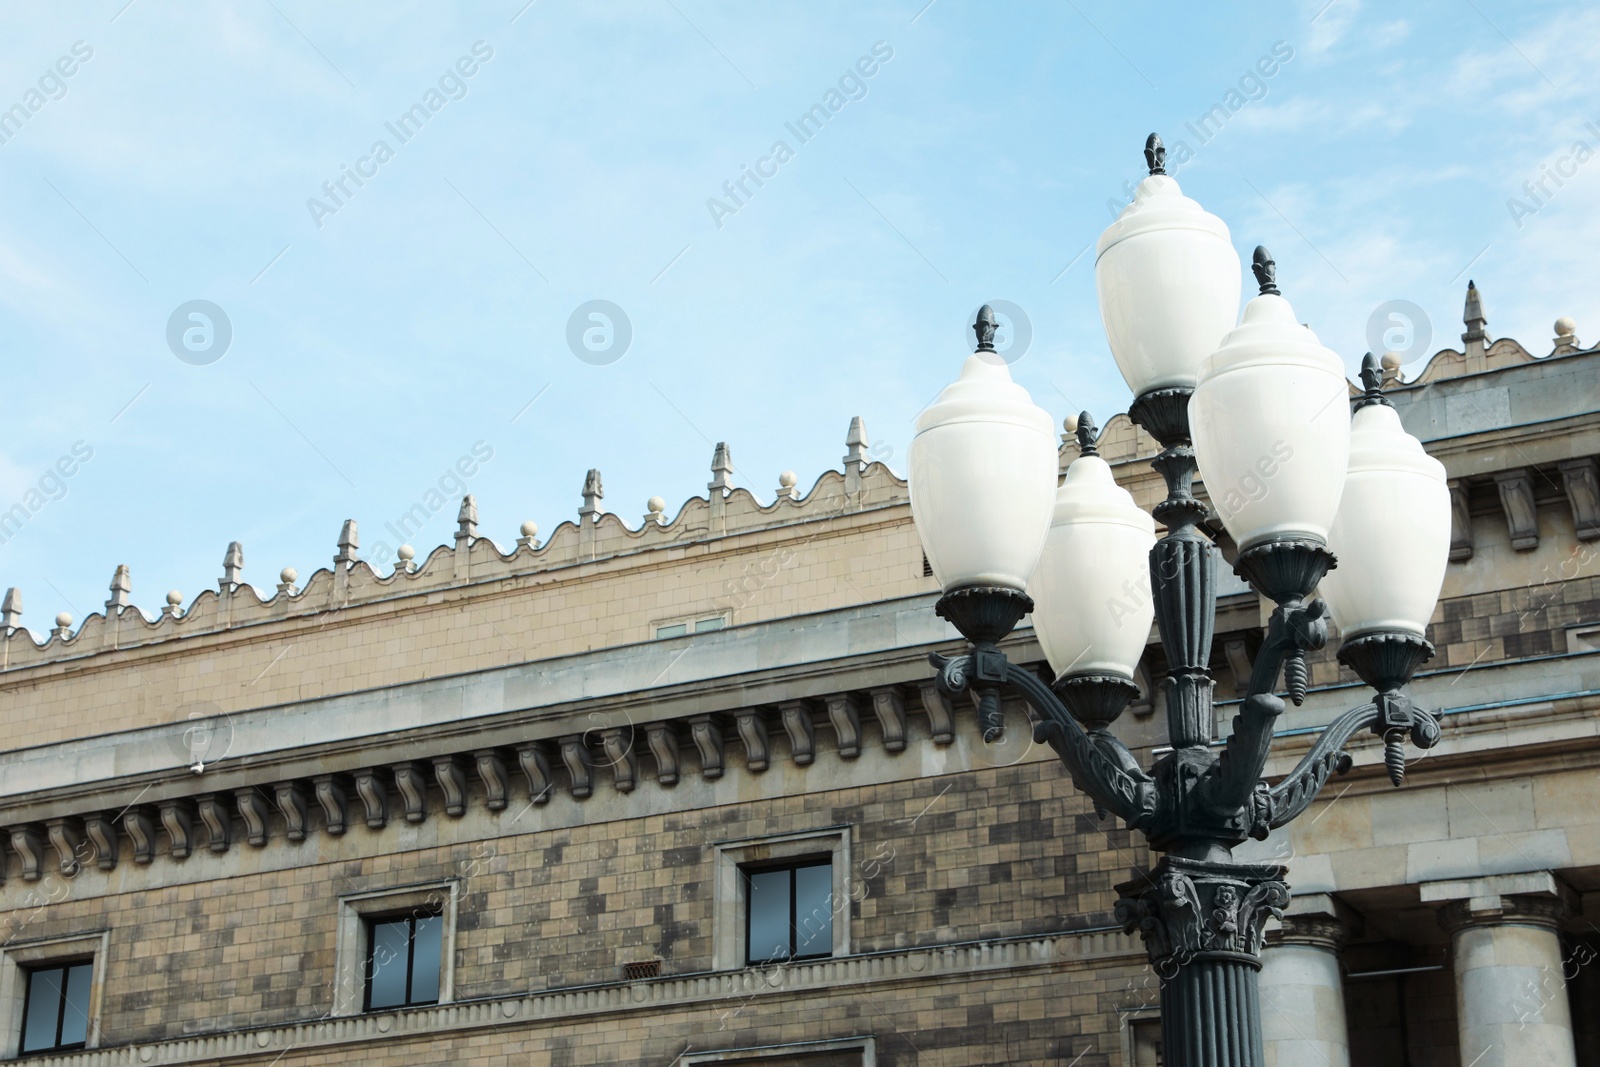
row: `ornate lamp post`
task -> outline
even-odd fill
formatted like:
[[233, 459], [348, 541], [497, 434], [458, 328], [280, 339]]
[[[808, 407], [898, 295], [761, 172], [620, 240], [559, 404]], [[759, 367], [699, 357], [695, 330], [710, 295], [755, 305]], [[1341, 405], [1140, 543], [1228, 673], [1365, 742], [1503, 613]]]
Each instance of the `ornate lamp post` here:
[[[1150, 873], [1119, 886], [1118, 917], [1142, 936], [1161, 983], [1166, 1062], [1182, 1067], [1258, 1067], [1263, 1061], [1257, 981], [1263, 924], [1290, 901], [1283, 865], [1234, 863], [1232, 848], [1289, 822], [1307, 808], [1332, 773], [1349, 768], [1343, 745], [1366, 728], [1384, 739], [1389, 775], [1398, 786], [1404, 774], [1403, 739], [1427, 749], [1440, 737], [1437, 721], [1401, 691], [1432, 650], [1423, 635], [1442, 583], [1449, 542], [1449, 500], [1442, 465], [1426, 455], [1380, 394], [1381, 369], [1369, 353], [1352, 425], [1341, 361], [1300, 324], [1275, 284], [1275, 265], [1265, 249], [1256, 249], [1253, 266], [1260, 290], [1233, 329], [1241, 271], [1225, 225], [1183, 194], [1162, 167], [1164, 150], [1154, 134], [1145, 147], [1150, 170], [1131, 204], [1100, 238], [1096, 272], [1102, 315], [1113, 354], [1136, 397], [1129, 414], [1163, 446], [1153, 465], [1166, 480], [1167, 496], [1152, 512], [1167, 529], [1161, 539], [1094, 450], [1094, 427], [1085, 412], [1077, 430], [1082, 452], [1058, 487], [1051, 423], [993, 354], [994, 316], [979, 312], [978, 347], [960, 376], [919, 418], [910, 457], [911, 500], [919, 535], [944, 592], [936, 608], [973, 644], [968, 655], [932, 658], [947, 693], [977, 692], [986, 740], [999, 736], [1001, 690], [1017, 690], [1036, 712], [1035, 740], [1049, 743], [1097, 809], [1142, 832], [1162, 858]], [[1208, 510], [1190, 491], [1198, 471], [1220, 518], [1240, 547], [1234, 571], [1277, 605], [1226, 746], [1214, 751], [1213, 683], [1209, 672], [1219, 551], [1198, 527]], [[1378, 693], [1328, 726], [1296, 768], [1275, 786], [1261, 778], [1283, 701], [1274, 693], [1281, 672], [1289, 699], [1299, 705], [1308, 685], [1305, 655], [1326, 642], [1328, 604], [1312, 596], [1321, 583], [1344, 635], [1339, 657]], [[1145, 770], [1109, 729], [1136, 691], [1131, 679], [1154, 616], [1169, 667], [1163, 686], [1171, 751]], [[1028, 613], [1056, 677], [1051, 686], [1007, 660], [997, 643]], [[1131, 612], [1125, 592], [1149, 582], [1150, 600]]]

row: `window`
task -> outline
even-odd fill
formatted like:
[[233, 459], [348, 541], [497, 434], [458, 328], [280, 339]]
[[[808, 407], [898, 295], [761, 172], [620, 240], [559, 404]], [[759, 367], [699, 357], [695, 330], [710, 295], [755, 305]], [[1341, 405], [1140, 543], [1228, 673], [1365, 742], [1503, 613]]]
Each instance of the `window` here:
[[336, 956], [336, 978], [331, 1015], [344, 1016], [401, 1009], [409, 1006], [452, 1003], [456, 923], [460, 885], [459, 880], [451, 880], [348, 894], [340, 898]]
[[749, 1065], [753, 1067], [873, 1067], [877, 1063], [874, 1038], [869, 1035], [848, 1038], [805, 1041], [776, 1045], [715, 1051], [693, 1052], [686, 1050], [676, 1062], [688, 1067], [708, 1067], [712, 1065]]
[[830, 956], [832, 951], [833, 896], [832, 859], [821, 859], [781, 867], [762, 869], [740, 869], [746, 881], [746, 941], [749, 964], [768, 963], [781, 960], [798, 960]]
[[850, 955], [850, 918], [853, 905], [850, 827], [834, 827], [715, 844], [715, 858], [712, 942], [713, 969], [730, 970], [777, 960], [801, 960]]
[[63, 1049], [95, 1049], [100, 1043], [100, 1013], [108, 936], [107, 930], [27, 941], [13, 941], [0, 945], [0, 1059]]
[[414, 914], [387, 919], [373, 919], [368, 922], [368, 952], [365, 1009], [369, 1011], [424, 1004], [434, 1004], [439, 1002], [441, 950], [443, 919], [439, 914]]
[[92, 960], [68, 964], [38, 967], [28, 971], [20, 1052], [27, 1053], [49, 1050], [82, 1048], [86, 1044], [89, 1028], [90, 997], [93, 965]]
[[654, 630], [655, 638], [661, 639], [685, 636], [690, 633], [701, 633], [724, 629], [728, 624], [728, 617], [725, 613], [681, 622], [657, 624]]

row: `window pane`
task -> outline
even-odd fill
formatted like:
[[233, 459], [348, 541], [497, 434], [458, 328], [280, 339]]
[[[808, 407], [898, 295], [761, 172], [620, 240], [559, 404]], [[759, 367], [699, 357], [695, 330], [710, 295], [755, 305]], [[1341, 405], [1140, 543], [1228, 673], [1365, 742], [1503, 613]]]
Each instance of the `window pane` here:
[[749, 937], [748, 956], [751, 961], [762, 961], [778, 958], [787, 958], [790, 954], [790, 872], [786, 869], [748, 874]]
[[413, 950], [412, 981], [410, 1004], [438, 1002], [440, 977], [442, 920], [439, 915], [419, 917], [416, 921]]
[[831, 863], [795, 870], [796, 898], [796, 955], [831, 954], [833, 939], [833, 880]]
[[406, 972], [408, 964], [408, 923], [404, 920], [373, 923], [371, 928], [372, 946], [369, 981], [369, 1008], [376, 1009], [404, 1005], [406, 997]]
[[698, 620], [695, 627], [696, 632], [703, 632], [724, 629], [727, 620], [722, 616]]
[[80, 1044], [86, 1041], [88, 1021], [89, 999], [92, 969], [92, 964], [83, 963], [68, 967], [65, 1002], [62, 1023], [61, 1043], [65, 1045]]
[[656, 629], [656, 636], [658, 639], [682, 636], [687, 633], [687, 624], [683, 623], [679, 623], [661, 626]]
[[61, 998], [61, 981], [64, 973], [61, 967], [31, 971], [28, 977], [28, 1007], [24, 1028], [21, 1050], [25, 1052], [51, 1048], [56, 1045], [56, 1029]]

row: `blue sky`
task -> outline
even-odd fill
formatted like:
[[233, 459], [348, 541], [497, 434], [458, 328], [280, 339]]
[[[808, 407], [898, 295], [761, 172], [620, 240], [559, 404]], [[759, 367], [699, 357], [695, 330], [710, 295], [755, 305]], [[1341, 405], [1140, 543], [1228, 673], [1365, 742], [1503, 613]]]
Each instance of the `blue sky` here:
[[[1309, 3], [984, 5], [947, 0], [825, 5], [646, 0], [635, 3], [322, 4], [293, 0], [191, 5], [111, 2], [8, 9], [0, 42], [0, 108], [23, 107], [0, 142], [0, 508], [39, 503], [0, 547], [0, 585], [22, 588], [28, 626], [42, 634], [58, 611], [100, 611], [116, 565], [131, 566], [134, 603], [154, 613], [171, 587], [191, 597], [216, 583], [228, 542], [244, 543], [246, 581], [268, 589], [286, 564], [306, 575], [332, 561], [342, 520], [358, 519], [368, 559], [398, 545], [386, 528], [468, 459], [484, 533], [510, 546], [523, 519], [549, 530], [575, 516], [586, 469], [603, 470], [607, 508], [636, 524], [652, 494], [670, 506], [705, 489], [714, 442], [729, 441], [739, 483], [770, 500], [781, 470], [795, 469], [804, 488], [842, 456], [849, 417], [864, 415], [875, 453], [901, 471], [914, 414], [959, 370], [969, 314], [982, 301], [1008, 300], [1028, 316], [1033, 340], [1012, 370], [1055, 417], [1087, 407], [1103, 422], [1130, 400], [1107, 350], [1095, 306], [1090, 245], [1142, 170], [1142, 140], [1152, 129], [1194, 153], [1176, 174], [1185, 191], [1227, 221], [1245, 263], [1257, 242], [1275, 251], [1284, 294], [1355, 373], [1375, 308], [1410, 300], [1431, 317], [1432, 349], [1457, 344], [1467, 278], [1483, 289], [1491, 332], [1548, 352], [1553, 318], [1571, 314], [1586, 344], [1600, 334], [1600, 168], [1574, 142], [1600, 152], [1600, 12], [1587, 5], [1454, 0], [1382, 7], [1354, 0]], [[632, 337], [620, 359], [579, 359], [567, 342], [569, 318], [592, 299], [623, 308]], [[233, 333], [225, 353], [180, 359], [168, 345], [168, 319], [194, 299], [220, 306]], [[411, 539], [421, 554], [454, 532], [454, 500]], [[819, 132], [788, 128], [816, 103], [835, 108]], [[427, 122], [389, 129], [417, 103]], [[1188, 127], [1213, 114], [1204, 142]]]

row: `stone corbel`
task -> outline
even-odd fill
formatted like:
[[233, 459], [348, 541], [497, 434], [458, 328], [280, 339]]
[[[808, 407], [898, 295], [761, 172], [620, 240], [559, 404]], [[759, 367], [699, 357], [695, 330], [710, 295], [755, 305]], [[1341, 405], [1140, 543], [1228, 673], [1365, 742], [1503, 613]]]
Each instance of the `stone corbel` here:
[[1495, 479], [1503, 509], [1507, 522], [1513, 549], [1517, 551], [1527, 551], [1537, 548], [1539, 541], [1537, 514], [1531, 474], [1528, 468], [1520, 468], [1495, 474]]
[[1135, 669], [1134, 682], [1139, 691], [1138, 695], [1130, 702], [1128, 709], [1135, 717], [1142, 718], [1152, 715], [1154, 711], [1154, 688], [1145, 658], [1141, 658]]
[[415, 763], [403, 762], [393, 765], [392, 771], [396, 787], [401, 796], [405, 810], [404, 817], [408, 823], [422, 823], [426, 818], [426, 781], [421, 770]]
[[286, 838], [292, 842], [299, 842], [305, 840], [309, 827], [304, 790], [298, 781], [276, 783], [274, 789], [277, 805], [286, 822]]
[[734, 712], [737, 731], [746, 751], [748, 769], [753, 772], [764, 772], [769, 766], [768, 736], [766, 723], [758, 708], [743, 708]]
[[84, 824], [86, 833], [95, 850], [97, 868], [108, 871], [115, 869], [119, 859], [120, 844], [114, 820], [103, 814], [97, 814], [86, 817]]
[[83, 841], [80, 821], [74, 818], [62, 817], [49, 819], [46, 824], [47, 836], [56, 853], [61, 873], [68, 877], [74, 876], [80, 868], [80, 858]]
[[342, 835], [348, 828], [348, 811], [345, 782], [342, 776], [333, 774], [316, 775], [312, 781], [314, 794], [324, 814], [326, 831], [331, 835]]
[[529, 783], [532, 803], [541, 805], [548, 802], [553, 788], [552, 776], [545, 745], [541, 742], [533, 741], [517, 745], [518, 762]]
[[174, 798], [158, 802], [160, 820], [169, 837], [171, 856], [175, 859], [185, 859], [192, 853], [195, 843], [194, 839], [192, 803], [188, 798]]
[[700, 758], [702, 775], [706, 780], [716, 780], [724, 774], [724, 753], [720, 719], [711, 712], [689, 717], [690, 732]]
[[495, 749], [479, 750], [473, 754], [474, 764], [479, 778], [485, 790], [487, 808], [491, 811], [500, 811], [507, 807], [509, 799], [509, 781], [504, 760]]
[[638, 776], [637, 756], [634, 750], [634, 730], [631, 725], [624, 727], [609, 727], [601, 730], [601, 740], [606, 759], [612, 770], [614, 786], [618, 792], [629, 793], [636, 787]]
[[679, 781], [679, 739], [673, 724], [669, 722], [650, 723], [646, 728], [647, 742], [657, 766], [657, 779], [659, 786], [674, 786]]
[[208, 835], [207, 846], [212, 853], [224, 853], [229, 849], [231, 842], [231, 816], [224, 803], [214, 794], [206, 794], [197, 798], [197, 809], [201, 821], [206, 827]]
[[815, 760], [815, 736], [810, 701], [798, 699], [782, 702], [779, 707], [782, 722], [790, 742], [792, 757], [796, 765], [806, 766]]
[[10, 832], [11, 845], [21, 861], [22, 876], [25, 881], [38, 881], [42, 876], [45, 859], [45, 838], [34, 826], [14, 827]]
[[856, 759], [860, 753], [860, 727], [859, 712], [853, 695], [848, 692], [826, 696], [826, 705], [829, 719], [837, 739], [839, 756], [843, 759]]
[[948, 697], [939, 690], [936, 682], [930, 680], [919, 685], [919, 694], [921, 705], [929, 719], [933, 743], [941, 746], [953, 743], [955, 736], [955, 723], [953, 706]]
[[888, 752], [899, 752], [906, 748], [906, 722], [903, 701], [898, 687], [883, 687], [871, 691], [874, 709], [882, 731], [884, 747]]
[[1244, 636], [1223, 639], [1223, 651], [1234, 678], [1234, 691], [1240, 695], [1248, 690], [1253, 669], [1253, 665]]
[[130, 808], [122, 814], [123, 829], [127, 832], [134, 846], [134, 859], [137, 864], [145, 865], [151, 863], [154, 859], [156, 835], [154, 823], [147, 812], [140, 808]]
[[589, 754], [582, 735], [569, 735], [559, 739], [562, 760], [567, 769], [571, 785], [571, 794], [576, 799], [588, 798], [593, 792], [593, 775]]
[[1559, 469], [1563, 476], [1565, 491], [1571, 506], [1576, 534], [1579, 540], [1586, 541], [1600, 539], [1600, 476], [1595, 459], [1587, 457], [1560, 462]]
[[467, 780], [460, 761], [453, 755], [433, 757], [432, 763], [434, 767], [436, 780], [445, 798], [445, 809], [448, 816], [459, 818], [466, 814], [468, 801]]
[[263, 847], [267, 844], [269, 829], [269, 811], [266, 799], [256, 787], [243, 787], [235, 790], [238, 811], [245, 824], [247, 841], [254, 847]]
[[1469, 492], [1466, 483], [1461, 480], [1454, 480], [1449, 483], [1449, 489], [1451, 504], [1451, 536], [1449, 556], [1450, 561], [1462, 561], [1472, 558], [1474, 547], [1469, 501]]
[[388, 817], [388, 792], [387, 785], [379, 768], [364, 768], [355, 772], [354, 781], [356, 792], [364, 807], [366, 824], [373, 829], [381, 829], [386, 825]]

